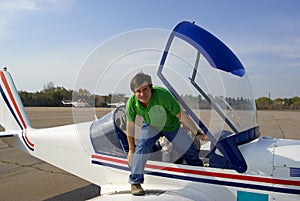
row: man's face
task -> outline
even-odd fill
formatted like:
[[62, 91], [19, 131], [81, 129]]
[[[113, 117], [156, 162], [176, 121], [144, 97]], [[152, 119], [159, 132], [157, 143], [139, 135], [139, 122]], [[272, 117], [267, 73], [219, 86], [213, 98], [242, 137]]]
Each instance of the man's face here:
[[147, 82], [146, 81], [139, 87], [137, 87], [134, 91], [135, 96], [143, 106], [147, 106], [149, 104], [151, 97], [152, 93], [151, 88]]

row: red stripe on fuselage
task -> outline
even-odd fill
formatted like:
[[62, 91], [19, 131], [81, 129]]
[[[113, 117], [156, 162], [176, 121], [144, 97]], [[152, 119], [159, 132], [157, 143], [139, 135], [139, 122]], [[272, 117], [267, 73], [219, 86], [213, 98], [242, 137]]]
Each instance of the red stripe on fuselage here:
[[[191, 174], [199, 176], [207, 176], [220, 178], [233, 179], [246, 181], [257, 182], [272, 184], [290, 185], [295, 186], [300, 186], [300, 181], [289, 180], [277, 179], [273, 178], [259, 177], [243, 175], [239, 175], [224, 173], [211, 172], [198, 170], [185, 169], [181, 168], [173, 167], [162, 166], [150, 164], [147, 164], [146, 167], [147, 168], [172, 172], [180, 173], [184, 173]], [[91, 158], [103, 160], [111, 162], [123, 164], [127, 164], [127, 160], [120, 159], [108, 157], [107, 156], [93, 154]]]
[[[26, 132], [27, 126], [23, 117], [21, 114], [20, 110], [15, 100], [11, 90], [10, 89], [9, 85], [3, 72], [4, 71], [0, 71], [0, 76], [4, 86], [13, 105], [18, 116], [22, 127], [21, 129], [25, 130], [23, 134], [24, 135], [25, 143], [27, 143], [30, 147], [34, 147], [34, 144], [30, 142], [30, 141], [27, 136]], [[13, 112], [12, 110], [11, 112]]]
[[34, 147], [34, 144], [30, 142], [27, 136], [27, 130], [25, 130], [24, 133], [25, 140], [26, 140], [28, 144], [32, 147]]
[[12, 102], [14, 107], [15, 108], [18, 115], [21, 121], [23, 128], [24, 129], [28, 128], [27, 127], [26, 123], [25, 122], [17, 105], [13, 95], [10, 89], [4, 74], [2, 71], [0, 73], [2, 81], [5, 87]]

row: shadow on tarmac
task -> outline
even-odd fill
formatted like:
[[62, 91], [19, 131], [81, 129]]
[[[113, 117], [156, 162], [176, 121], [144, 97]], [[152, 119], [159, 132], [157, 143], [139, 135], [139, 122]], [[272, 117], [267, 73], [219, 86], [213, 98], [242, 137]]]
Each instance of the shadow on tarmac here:
[[45, 201], [82, 201], [86, 200], [91, 199], [100, 195], [100, 187], [96, 185], [92, 184], [72, 191], [67, 192], [63, 194], [44, 200]]

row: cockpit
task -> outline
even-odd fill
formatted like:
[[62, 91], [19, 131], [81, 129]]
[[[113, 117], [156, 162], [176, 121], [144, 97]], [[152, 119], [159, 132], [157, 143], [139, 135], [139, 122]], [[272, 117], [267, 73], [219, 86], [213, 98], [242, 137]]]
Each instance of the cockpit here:
[[93, 122], [90, 129], [90, 135], [92, 144], [96, 153], [111, 155], [121, 157], [126, 157], [128, 150], [128, 145], [126, 137], [126, 121], [125, 106], [123, 105], [118, 107], [101, 118]]

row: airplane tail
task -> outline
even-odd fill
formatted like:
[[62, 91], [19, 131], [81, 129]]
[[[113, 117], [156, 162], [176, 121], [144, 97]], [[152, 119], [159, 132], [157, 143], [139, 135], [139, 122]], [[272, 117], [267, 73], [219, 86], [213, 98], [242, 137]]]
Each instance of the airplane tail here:
[[0, 71], [0, 125], [6, 130], [0, 134], [0, 138], [2, 134], [2, 136], [8, 135], [7, 133], [14, 131], [26, 130], [26, 129], [31, 127], [30, 123], [19, 95], [12, 78], [10, 74], [7, 70], [5, 66], [3, 70], [4, 71]]

